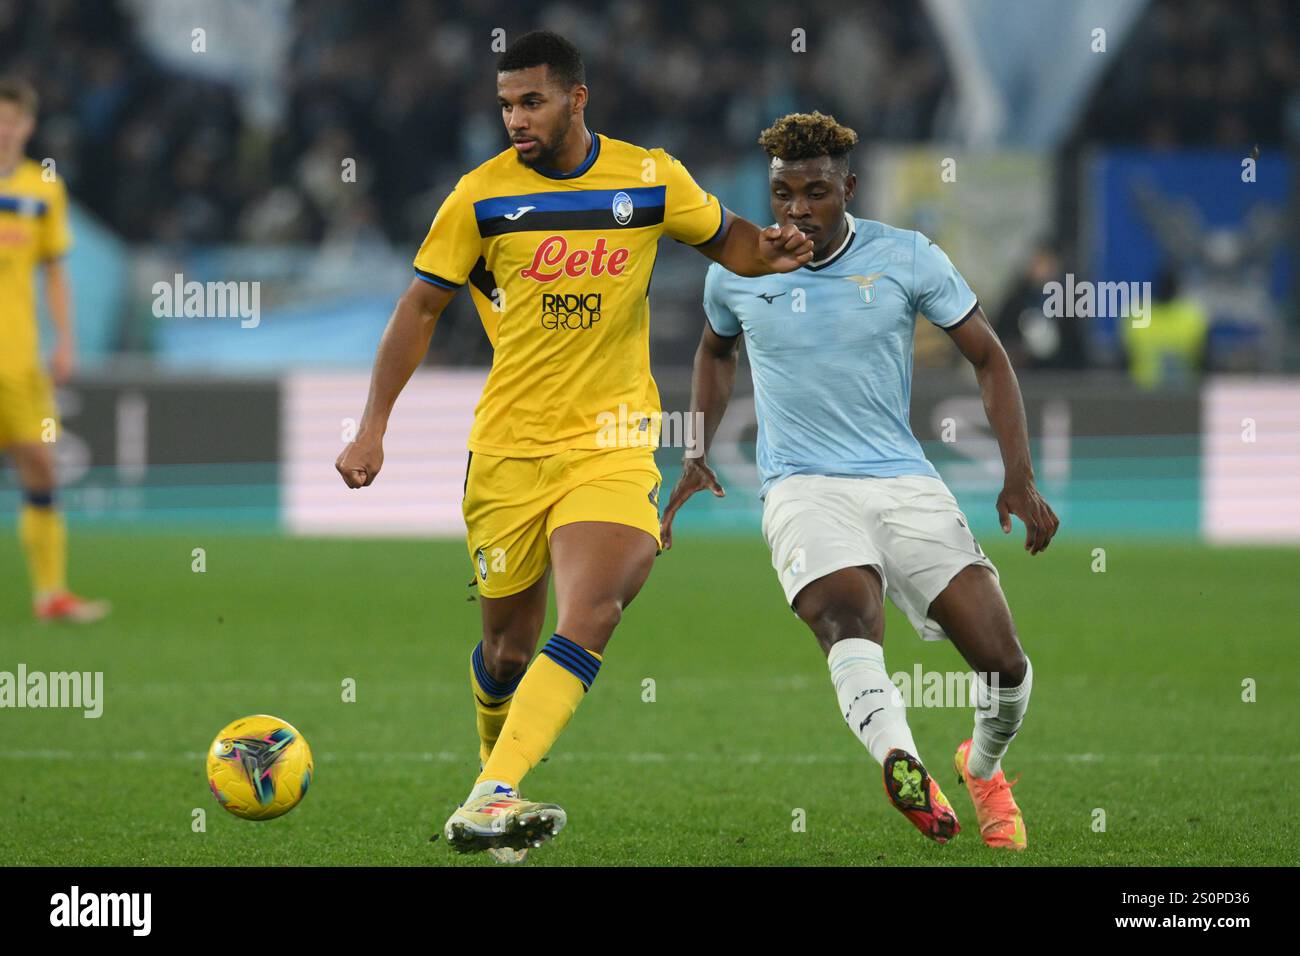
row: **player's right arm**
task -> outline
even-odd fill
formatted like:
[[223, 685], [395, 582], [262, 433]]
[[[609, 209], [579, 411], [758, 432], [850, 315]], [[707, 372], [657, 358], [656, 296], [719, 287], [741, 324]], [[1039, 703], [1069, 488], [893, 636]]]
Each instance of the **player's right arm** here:
[[350, 489], [370, 486], [381, 467], [383, 460], [382, 442], [391, 413], [398, 396], [426, 353], [439, 316], [456, 291], [431, 284], [417, 277], [401, 296], [380, 341], [373, 368], [367, 401], [355, 440], [345, 447], [336, 460], [336, 468]]
[[683, 471], [671, 494], [661, 522], [661, 543], [665, 551], [672, 547], [672, 520], [683, 504], [697, 492], [708, 489], [717, 497], [725, 497], [725, 492], [707, 461], [707, 454], [733, 392], [741, 330], [739, 322], [724, 301], [720, 286], [721, 274], [712, 267], [706, 277], [705, 307], [708, 318], [694, 360], [692, 380], [691, 416], [702, 416], [701, 446], [689, 450], [683, 461]]
[[71, 286], [64, 258], [71, 249], [72, 239], [68, 219], [66, 187], [61, 179], [56, 179], [51, 189], [48, 211], [43, 220], [38, 254], [43, 267], [46, 301], [50, 320], [56, 334], [55, 344], [50, 358], [52, 375], [56, 385], [64, 385], [73, 373], [75, 365], [75, 346]]
[[439, 210], [414, 261], [416, 276], [399, 300], [380, 341], [372, 373], [368, 397], [355, 440], [344, 448], [334, 464], [346, 484], [353, 489], [371, 485], [383, 463], [382, 442], [395, 401], [426, 353], [440, 313], [464, 283], [481, 253], [481, 238], [466, 182], [463, 177]]

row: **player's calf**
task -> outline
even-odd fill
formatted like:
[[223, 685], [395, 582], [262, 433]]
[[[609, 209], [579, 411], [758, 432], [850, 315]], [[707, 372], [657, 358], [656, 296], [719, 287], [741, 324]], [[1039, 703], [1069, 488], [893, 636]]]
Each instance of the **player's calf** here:
[[544, 572], [539, 580], [524, 590], [504, 597], [481, 597], [483, 638], [471, 654], [470, 682], [479, 739], [480, 767], [487, 762], [508, 717], [515, 692], [532, 657], [546, 612], [548, 575]]
[[990, 847], [1024, 851], [1027, 846], [1027, 835], [1022, 813], [1010, 791], [1018, 780], [1008, 782], [1000, 768], [987, 778], [978, 777], [971, 771], [969, 761], [972, 750], [972, 740], [968, 739], [959, 746], [954, 759], [958, 782], [965, 783], [976, 810], [982, 840]]
[[970, 775], [982, 780], [994, 779], [1001, 771], [1001, 761], [1021, 726], [1032, 691], [1033, 669], [1019, 642], [1007, 603], [994, 575], [985, 568], [971, 565], [957, 575], [931, 605], [930, 613], [942, 627], [964, 658], [977, 671], [975, 720], [965, 760]]

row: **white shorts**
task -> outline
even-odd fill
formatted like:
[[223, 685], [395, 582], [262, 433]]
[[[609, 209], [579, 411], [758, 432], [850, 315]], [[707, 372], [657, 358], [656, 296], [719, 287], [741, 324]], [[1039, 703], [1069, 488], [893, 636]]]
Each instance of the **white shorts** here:
[[931, 603], [960, 571], [973, 564], [987, 567], [997, 576], [996, 568], [983, 553], [954, 497], [942, 481], [930, 476], [873, 477], [838, 477], [799, 475], [784, 478], [770, 489], [764, 500], [763, 532], [788, 603], [793, 607], [797, 594], [810, 583], [844, 567], [873, 566], [880, 575], [886, 594], [906, 616], [923, 640], [940, 640], [948, 636], [928, 614]]

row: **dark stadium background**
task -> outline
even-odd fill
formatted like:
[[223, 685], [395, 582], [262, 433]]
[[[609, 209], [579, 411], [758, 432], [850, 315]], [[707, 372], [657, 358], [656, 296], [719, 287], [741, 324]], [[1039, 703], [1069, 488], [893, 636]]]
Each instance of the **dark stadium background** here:
[[[362, 406], [373, 351], [434, 211], [460, 175], [505, 146], [494, 91], [494, 37], [546, 26], [570, 36], [587, 58], [590, 129], [673, 153], [732, 210], [769, 222], [759, 131], [785, 111], [821, 109], [858, 130], [856, 214], [922, 230], [945, 249], [979, 295], [1021, 374], [1041, 489], [1063, 519], [1058, 543], [1033, 561], [995, 529], [1000, 467], [971, 374], [944, 335], [920, 323], [912, 424], [998, 564], [1039, 682], [1020, 748], [1028, 824], [1046, 862], [1193, 864], [1295, 860], [1295, 822], [1278, 820], [1267, 787], [1231, 806], [1203, 771], [1215, 756], [1253, 756], [1284, 792], [1296, 782], [1295, 578], [1300, 566], [1300, 322], [1296, 184], [1300, 163], [1300, 18], [1285, 0], [957, 0], [775, 3], [266, 0], [0, 0], [0, 71], [31, 79], [43, 99], [31, 157], [53, 158], [71, 193], [77, 246], [71, 259], [81, 370], [58, 397], [66, 429], [58, 451], [76, 587], [115, 601], [115, 617], [82, 635], [32, 625], [17, 545], [0, 546], [0, 664], [105, 670], [107, 716], [0, 712], [0, 803], [19, 810], [0, 831], [0, 863], [431, 862], [425, 829], [460, 792], [474, 743], [462, 665], [478, 631], [459, 514], [465, 435], [491, 352], [466, 295], [445, 313], [426, 362], [399, 403], [380, 480], [364, 493], [346, 493], [332, 463]], [[601, 689], [540, 777], [579, 805], [597, 800], [591, 774], [627, 782], [630, 820], [648, 799], [668, 801], [684, 815], [669, 841], [583, 820], [547, 856], [555, 862], [935, 862], [891, 817], [831, 707], [821, 660], [783, 604], [759, 533], [749, 376], [743, 369], [713, 457], [729, 496], [693, 502], [615, 646]], [[273, 832], [215, 817], [198, 758], [214, 730], [245, 711], [291, 718], [322, 754], [319, 788]], [[694, 251], [663, 241], [651, 291], [653, 363], [667, 412], [687, 410], [705, 263]], [[1159, 301], [1153, 329], [1175, 310], [1196, 334], [1137, 339], [1126, 314], [1055, 319], [1044, 307], [1046, 284], [1151, 282]], [[155, 284], [185, 281], [258, 283], [260, 319], [159, 317]], [[870, 828], [836, 804], [801, 845], [788, 840], [789, 808], [858, 788]], [[961, 666], [947, 646], [920, 646], [891, 609], [891, 668]], [[968, 716], [927, 711], [914, 726], [938, 756]], [[703, 822], [743, 792], [770, 835]], [[227, 843], [256, 856], [234, 861], [188, 829], [189, 807], [206, 807]], [[1164, 811], [1153, 821], [1122, 785], [1135, 766], [1154, 776]], [[20, 496], [11, 469], [0, 471], [0, 529], [11, 533]], [[339, 842], [322, 841], [324, 804], [353, 821]], [[1107, 805], [1117, 823], [1108, 837], [1089, 831], [1090, 810]], [[1196, 707], [1209, 698], [1226, 710], [1207, 737]], [[726, 785], [698, 792], [714, 760], [730, 761]], [[660, 681], [654, 720], [638, 697], [644, 676]], [[124, 798], [108, 804], [85, 794], [107, 780]], [[359, 680], [358, 704], [337, 703], [343, 678]], [[661, 449], [660, 466], [670, 483], [682, 450]], [[1245, 679], [1260, 681], [1259, 703], [1239, 703]], [[975, 840], [949, 857], [984, 863]]]

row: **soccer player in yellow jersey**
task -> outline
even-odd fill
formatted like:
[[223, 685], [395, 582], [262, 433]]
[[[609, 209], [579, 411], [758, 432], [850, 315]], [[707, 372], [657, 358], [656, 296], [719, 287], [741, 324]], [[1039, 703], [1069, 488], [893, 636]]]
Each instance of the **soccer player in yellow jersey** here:
[[[467, 286], [495, 352], [471, 433], [463, 509], [482, 608], [482, 639], [471, 655], [470, 679], [477, 715], [482, 772], [462, 805], [443, 827], [448, 843], [464, 851], [491, 850], [496, 859], [513, 859], [561, 830], [567, 817], [560, 807], [520, 799], [516, 788], [557, 739], [597, 675], [611, 634], [648, 575], [659, 547], [658, 495], [661, 477], [652, 455], [660, 399], [649, 369], [648, 291], [659, 238], [665, 235], [693, 246], [734, 273], [751, 276], [793, 271], [809, 261], [813, 244], [794, 226], [761, 229], [724, 209], [672, 156], [588, 131], [583, 114], [589, 97], [580, 54], [568, 41], [548, 31], [517, 38], [498, 61], [497, 95], [511, 147], [462, 177], [438, 212], [415, 260], [416, 276], [400, 300], [381, 341], [358, 437], [340, 455], [335, 465], [350, 488], [369, 486], [383, 464], [382, 438], [395, 399], [426, 351], [438, 316], [459, 288]], [[549, 578], [553, 577], [557, 604], [557, 631], [533, 660], [546, 612]], [[642, 415], [628, 430], [638, 441], [607, 448], [609, 416]]]
[[34, 90], [24, 82], [0, 78], [0, 451], [10, 453], [25, 495], [18, 526], [34, 594], [34, 611], [39, 620], [95, 621], [109, 612], [105, 602], [87, 601], [71, 593], [65, 584], [66, 534], [63, 519], [54, 502], [55, 479], [50, 440], [57, 437], [58, 425], [50, 379], [41, 367], [34, 277], [38, 266], [43, 267], [47, 305], [58, 336], [51, 362], [55, 381], [61, 384], [72, 373], [75, 355], [68, 279], [62, 259], [71, 245], [63, 183], [23, 154], [35, 126], [37, 99]]

